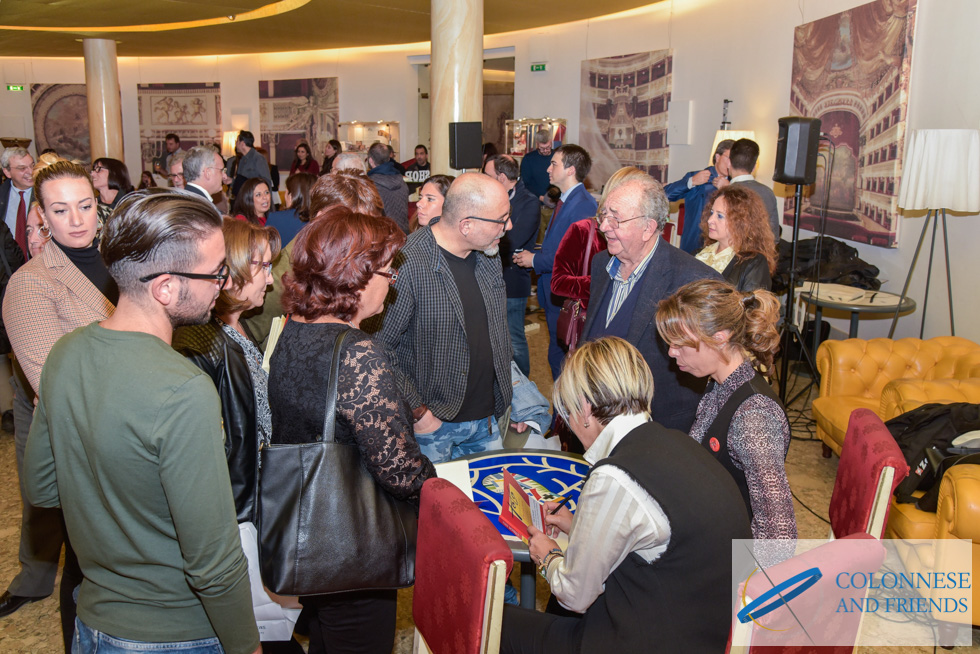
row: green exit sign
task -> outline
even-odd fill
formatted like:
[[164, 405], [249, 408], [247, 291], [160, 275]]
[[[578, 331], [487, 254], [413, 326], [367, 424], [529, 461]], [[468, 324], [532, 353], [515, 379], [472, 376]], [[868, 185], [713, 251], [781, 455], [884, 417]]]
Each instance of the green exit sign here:
[[530, 69], [531, 67], [531, 72], [543, 72], [547, 70], [547, 63], [536, 63], [535, 64], [531, 64]]
[[8, 91], [24, 91], [24, 85], [12, 85], [8, 84], [6, 88], [7, 88]]

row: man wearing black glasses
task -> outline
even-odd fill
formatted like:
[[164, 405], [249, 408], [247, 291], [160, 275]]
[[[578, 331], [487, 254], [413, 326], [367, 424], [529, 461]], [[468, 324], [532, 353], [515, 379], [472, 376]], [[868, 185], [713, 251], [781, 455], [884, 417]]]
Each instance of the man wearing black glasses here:
[[509, 197], [501, 184], [485, 175], [470, 172], [455, 179], [447, 193], [440, 221], [413, 232], [401, 253], [404, 259], [395, 285], [396, 299], [387, 309], [379, 336], [393, 363], [400, 389], [414, 411], [416, 438], [424, 454], [435, 464], [469, 454], [503, 447], [496, 421], [510, 404], [512, 393], [510, 365], [513, 353], [506, 318], [506, 295], [498, 252], [501, 237], [511, 228]]
[[188, 641], [198, 641], [199, 649], [244, 654], [260, 650], [246, 564], [241, 548], [223, 446], [219, 399], [211, 379], [170, 347], [174, 326], [205, 322], [228, 275], [220, 214], [210, 204], [174, 191], [149, 191], [127, 195], [102, 233], [102, 257], [121, 294], [113, 316], [82, 328], [62, 338], [50, 352], [41, 377], [40, 398], [25, 453], [26, 493], [33, 505], [61, 508], [84, 578], [79, 590], [75, 637], [79, 652], [92, 652], [133, 640], [127, 650], [152, 649], [156, 652], [189, 651]]

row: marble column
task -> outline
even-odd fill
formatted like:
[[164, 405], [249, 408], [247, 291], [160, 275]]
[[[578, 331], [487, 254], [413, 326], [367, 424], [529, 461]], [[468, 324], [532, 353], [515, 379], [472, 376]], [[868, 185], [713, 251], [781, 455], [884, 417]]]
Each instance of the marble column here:
[[483, 98], [483, 0], [431, 0], [431, 149], [432, 173], [458, 175], [460, 171], [450, 169], [449, 146], [449, 124], [455, 122], [482, 122]]
[[84, 39], [83, 44], [90, 138], [92, 160], [106, 156], [124, 161], [120, 92], [115, 41], [106, 39]]

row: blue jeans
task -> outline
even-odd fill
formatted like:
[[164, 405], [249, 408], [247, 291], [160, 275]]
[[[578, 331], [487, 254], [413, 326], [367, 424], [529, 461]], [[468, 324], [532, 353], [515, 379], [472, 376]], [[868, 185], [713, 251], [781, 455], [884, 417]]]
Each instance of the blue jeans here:
[[521, 298], [507, 298], [506, 302], [508, 326], [514, 353], [513, 357], [518, 367], [525, 376], [530, 375], [530, 363], [529, 350], [525, 330], [525, 313], [528, 297]]
[[435, 432], [415, 435], [421, 451], [433, 464], [449, 461], [462, 456], [493, 450], [502, 449], [503, 443], [496, 420], [493, 416], [466, 422], [444, 422]]
[[155, 654], [168, 654], [172, 652], [182, 654], [224, 654], [224, 650], [216, 637], [196, 640], [164, 643], [135, 641], [117, 638], [91, 628], [84, 624], [80, 619], [76, 618], [75, 623], [75, 633], [71, 651], [72, 654], [130, 654], [151, 652]]

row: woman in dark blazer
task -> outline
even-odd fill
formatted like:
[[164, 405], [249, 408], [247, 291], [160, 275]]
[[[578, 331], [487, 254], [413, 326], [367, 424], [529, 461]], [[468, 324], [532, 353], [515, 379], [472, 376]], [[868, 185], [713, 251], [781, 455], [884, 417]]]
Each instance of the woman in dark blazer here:
[[225, 448], [238, 522], [253, 521], [260, 444], [271, 439], [271, 416], [268, 401], [268, 373], [262, 369], [263, 354], [246, 326], [240, 319], [243, 312], [262, 306], [267, 287], [272, 283], [271, 263], [281, 249], [277, 230], [225, 217], [222, 230], [224, 237], [229, 278], [216, 300], [212, 319], [206, 324], [179, 327], [174, 333], [172, 346], [212, 377], [221, 399], [225, 436]]
[[771, 276], [776, 266], [776, 246], [768, 220], [768, 215], [762, 200], [754, 191], [735, 185], [729, 185], [715, 192], [711, 197], [702, 216], [702, 229], [705, 246], [695, 257], [722, 274], [723, 278], [742, 292], [748, 292], [758, 289], [771, 290]]

